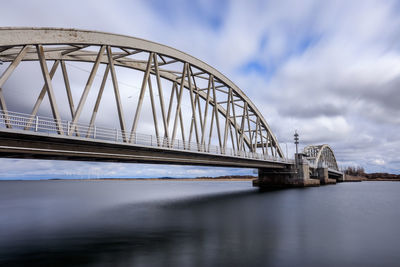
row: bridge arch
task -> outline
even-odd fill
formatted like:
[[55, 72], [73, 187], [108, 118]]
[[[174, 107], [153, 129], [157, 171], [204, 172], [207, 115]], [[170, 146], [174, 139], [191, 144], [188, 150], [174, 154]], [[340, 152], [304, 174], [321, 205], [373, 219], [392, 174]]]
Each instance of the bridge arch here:
[[[263, 116], [247, 96], [231, 81], [217, 70], [192, 56], [167, 46], [137, 38], [101, 32], [70, 29], [42, 28], [0, 28], [0, 61], [6, 65], [0, 75], [0, 102], [6, 126], [11, 128], [12, 126], [8, 117], [14, 110], [8, 110], [4, 91], [9, 90], [6, 82], [21, 62], [34, 61], [39, 62], [44, 85], [32, 108], [30, 119], [25, 129], [34, 128], [34, 119], [42, 102], [47, 94], [56, 128], [58, 134], [83, 136], [96, 133], [94, 126], [104, 87], [103, 83], [108, 79], [112, 81], [121, 135], [124, 142], [129, 143], [140, 128], [139, 123], [144, 97], [150, 98], [153, 118], [154, 130], [157, 140], [162, 137], [172, 143], [177, 139], [180, 128], [182, 142], [195, 142], [198, 147], [206, 147], [215, 142], [221, 151], [225, 151], [230, 147], [234, 154], [249, 153], [259, 153], [277, 158], [285, 158], [276, 138]], [[132, 115], [132, 128], [126, 125], [118, 83], [118, 67], [141, 71], [143, 76], [140, 86], [140, 92], [135, 111]], [[69, 78], [65, 62], [88, 62], [92, 64], [89, 76], [78, 102], [74, 104], [71, 96], [72, 84]], [[71, 118], [67, 130], [61, 123], [63, 117], [58, 108], [51, 79], [61, 65], [67, 97], [62, 101], [70, 106]], [[106, 65], [102, 83], [95, 103], [86, 103], [100, 65]], [[182, 102], [183, 88], [189, 94], [188, 100], [191, 114], [185, 132], [182, 111]], [[87, 129], [80, 125], [83, 110], [89, 104], [94, 106]], [[170, 97], [164, 97], [166, 92], [162, 80], [168, 80], [172, 85], [169, 91]], [[159, 94], [157, 103], [157, 94], [153, 93], [153, 86]], [[51, 69], [46, 65], [53, 64]]]
[[317, 167], [317, 168], [326, 166], [327, 167], [334, 170], [339, 171], [338, 165], [333, 151], [329, 145], [325, 144], [321, 145], [310, 145], [305, 147], [303, 153], [306, 154], [308, 160], [312, 166]]

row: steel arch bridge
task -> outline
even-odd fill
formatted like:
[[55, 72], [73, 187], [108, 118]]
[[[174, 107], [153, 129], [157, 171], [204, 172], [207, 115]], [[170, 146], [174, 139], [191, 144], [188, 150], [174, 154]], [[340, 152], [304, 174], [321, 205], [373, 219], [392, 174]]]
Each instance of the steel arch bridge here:
[[325, 144], [321, 145], [310, 145], [305, 147], [303, 153], [306, 154], [308, 160], [313, 168], [318, 168], [325, 167], [335, 171], [339, 171], [338, 165], [334, 154], [332, 149], [331, 149], [329, 145]]
[[[198, 164], [255, 167], [266, 167], [268, 163], [291, 164], [284, 156], [276, 138], [259, 110], [236, 85], [214, 68], [187, 54], [167, 46], [137, 38], [100, 32], [69, 29], [41, 28], [0, 28], [0, 121], [2, 138], [0, 149], [3, 155], [13, 157], [44, 158], [49, 155], [55, 156], [89, 158], [94, 157], [112, 160], [121, 160], [120, 151], [124, 150], [128, 161], [143, 162], [185, 163], [186, 155], [193, 154], [193, 159], [186, 161], [190, 164]], [[109, 148], [103, 151], [94, 150], [87, 141]], [[178, 160], [156, 159], [173, 152]], [[81, 87], [76, 80], [83, 77], [82, 72], [87, 74]], [[158, 150], [157, 157], [150, 157], [145, 153]], [[134, 93], [136, 103], [127, 103]], [[83, 71], [74, 77], [72, 72], [77, 69]], [[123, 84], [121, 77], [131, 81]], [[35, 88], [31, 79], [39, 82]], [[135, 153], [127, 152], [136, 147]], [[111, 118], [113, 111], [117, 117]], [[83, 146], [78, 151], [75, 146]], [[225, 157], [223, 161], [217, 157]], [[103, 122], [97, 122], [103, 117]]]

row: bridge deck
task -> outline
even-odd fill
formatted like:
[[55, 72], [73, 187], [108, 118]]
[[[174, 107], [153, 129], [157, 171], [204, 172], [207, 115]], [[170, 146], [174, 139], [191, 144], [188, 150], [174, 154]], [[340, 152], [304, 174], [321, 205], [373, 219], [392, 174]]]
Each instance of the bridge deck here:
[[212, 153], [154, 146], [85, 138], [81, 137], [27, 131], [23, 130], [0, 128], [0, 157], [11, 158], [20, 158], [43, 159], [97, 161], [129, 162], [134, 163], [156, 163], [165, 164], [196, 165], [253, 168], [283, 168], [291, 162], [287, 161], [280, 161], [273, 159], [268, 160]]

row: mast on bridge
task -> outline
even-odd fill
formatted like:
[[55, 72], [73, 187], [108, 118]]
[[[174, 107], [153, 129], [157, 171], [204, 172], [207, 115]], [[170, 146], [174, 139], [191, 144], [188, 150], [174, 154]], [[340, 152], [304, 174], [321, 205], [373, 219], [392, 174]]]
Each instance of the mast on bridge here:
[[299, 133], [298, 135], [297, 130], [295, 130], [294, 139], [295, 142], [294, 142], [296, 146], [296, 154], [298, 154], [298, 150], [299, 138]]

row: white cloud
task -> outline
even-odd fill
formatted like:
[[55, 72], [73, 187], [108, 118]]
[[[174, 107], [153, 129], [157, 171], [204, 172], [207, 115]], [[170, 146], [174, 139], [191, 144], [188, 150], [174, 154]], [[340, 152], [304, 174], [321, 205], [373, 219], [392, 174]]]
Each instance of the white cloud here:
[[385, 163], [386, 162], [382, 159], [375, 159], [373, 162], [378, 165], [384, 165]]

